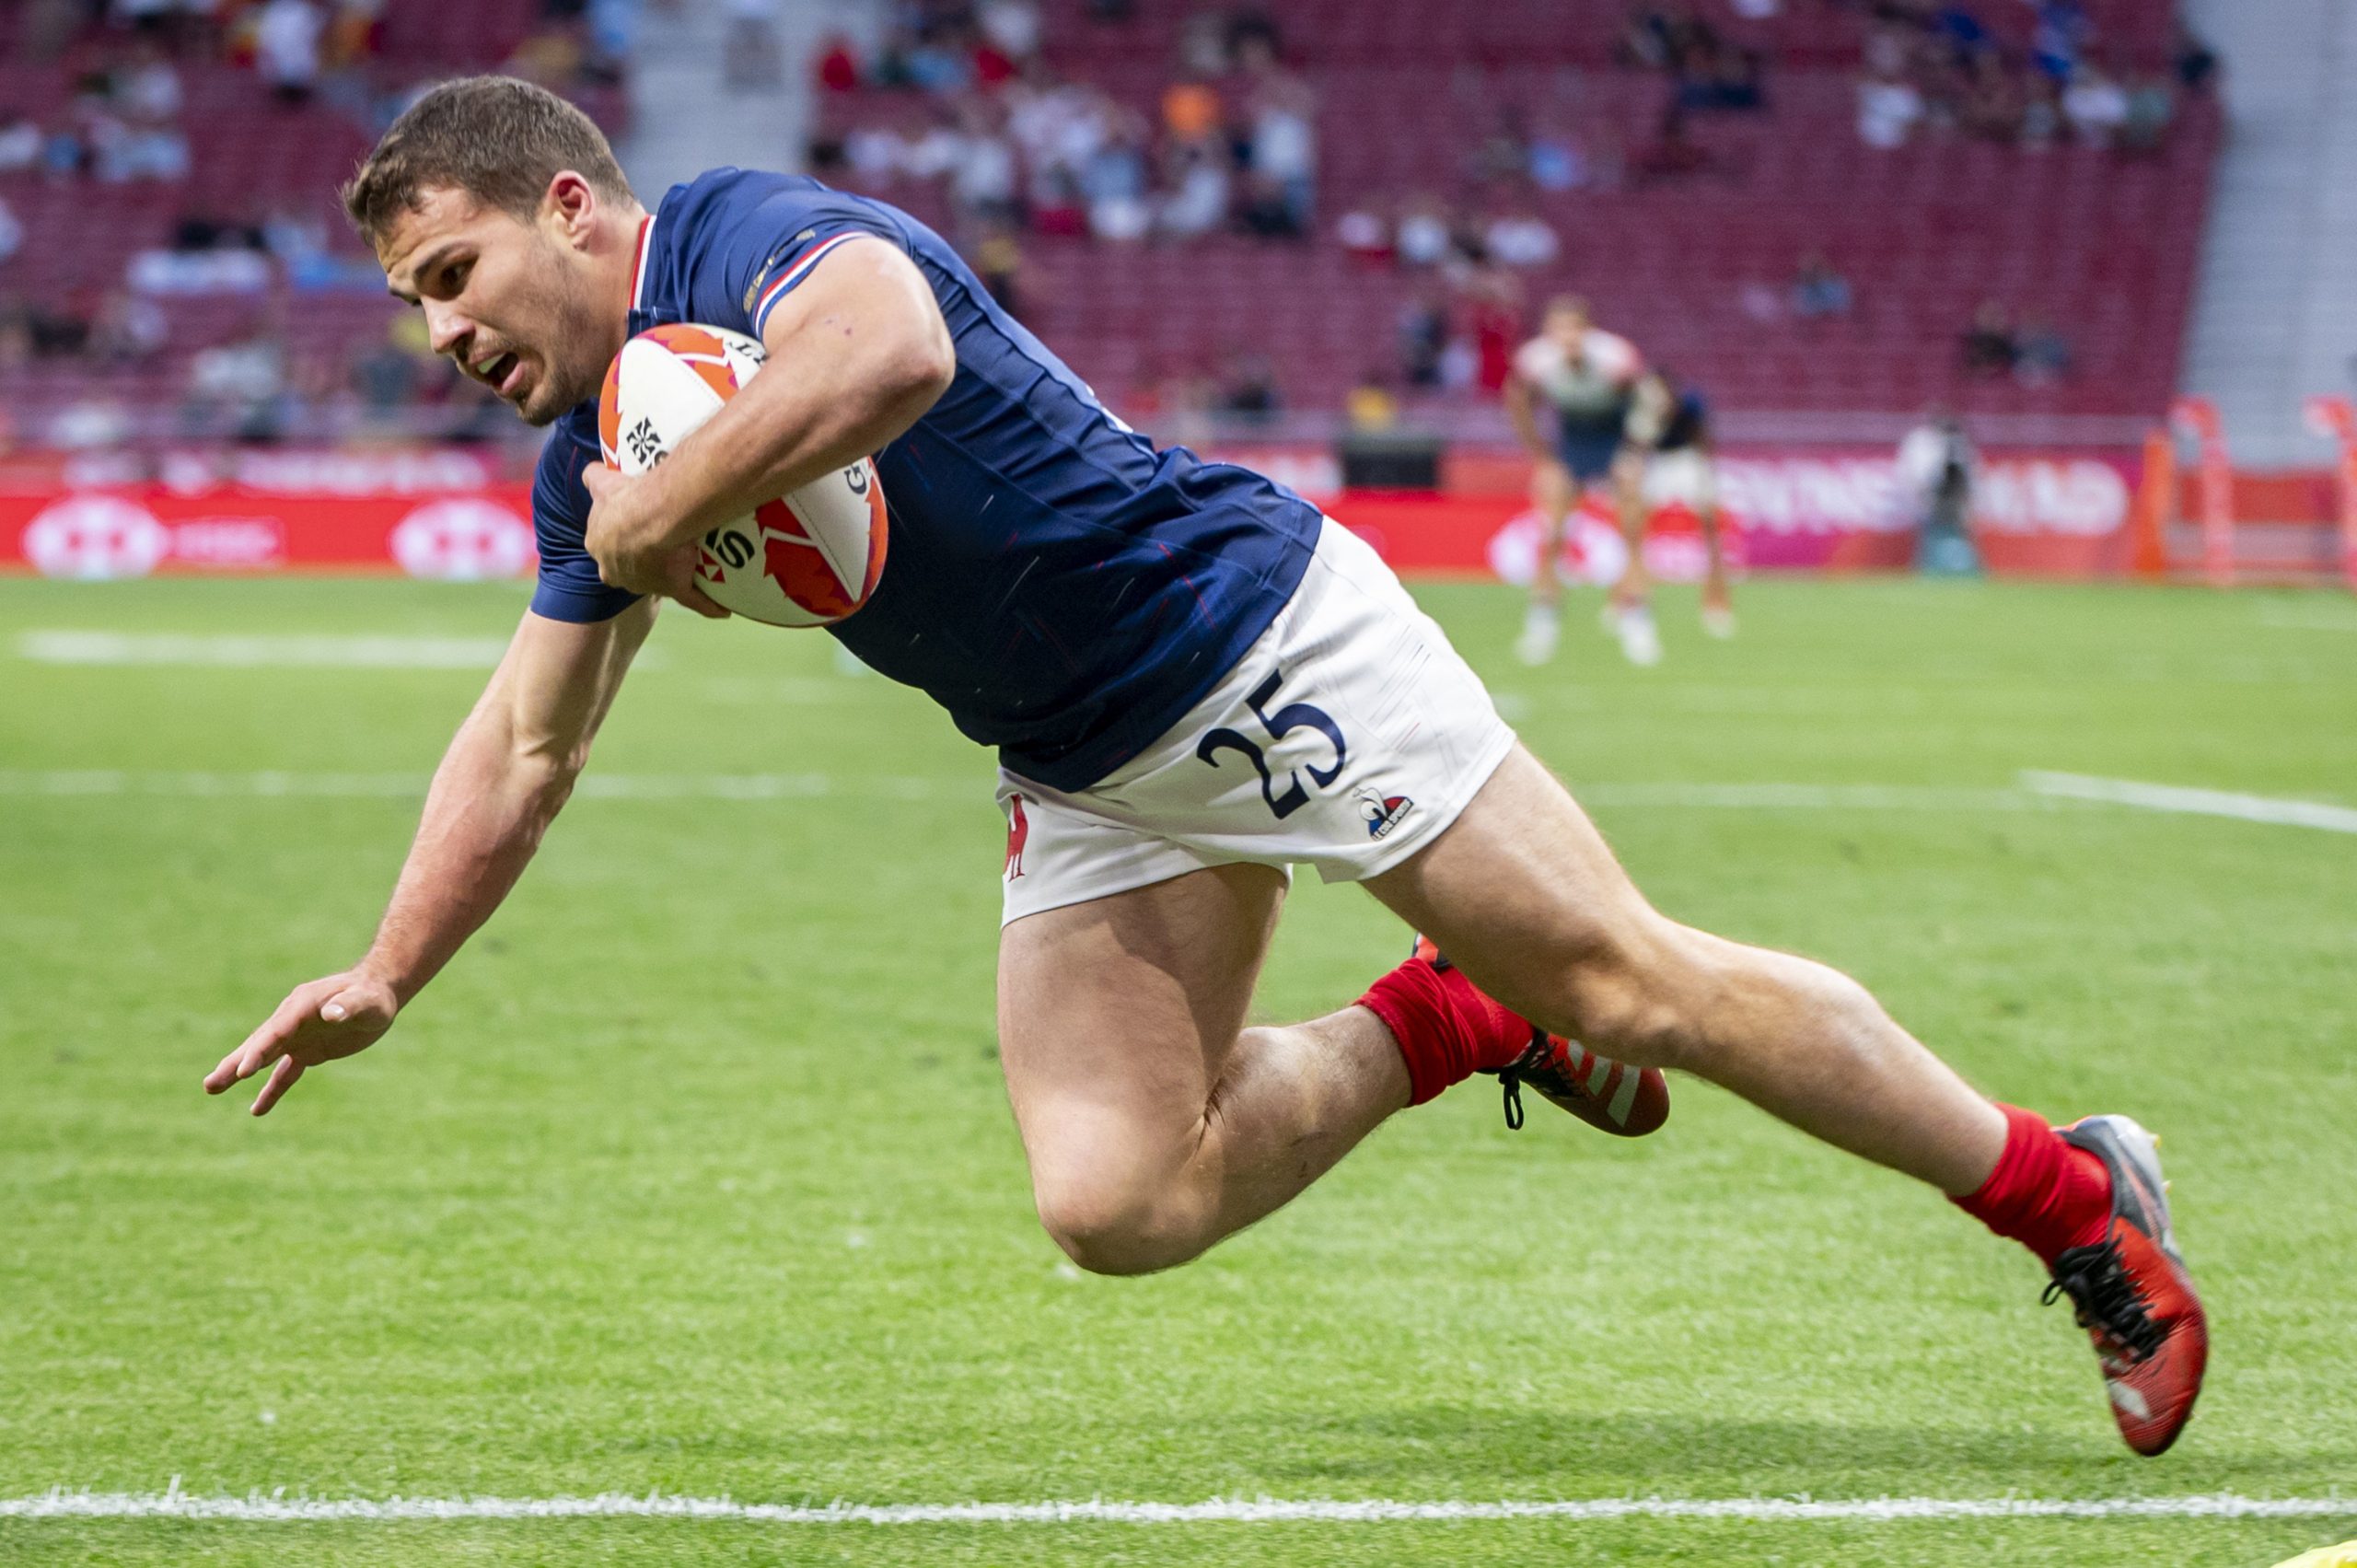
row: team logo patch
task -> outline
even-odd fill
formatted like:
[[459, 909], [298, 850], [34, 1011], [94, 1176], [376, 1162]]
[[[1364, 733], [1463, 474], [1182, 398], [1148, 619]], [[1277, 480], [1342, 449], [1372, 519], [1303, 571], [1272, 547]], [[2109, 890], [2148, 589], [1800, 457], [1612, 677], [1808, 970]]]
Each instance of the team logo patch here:
[[1010, 881], [1024, 875], [1022, 858], [1028, 836], [1028, 826], [1023, 796], [1016, 795], [1009, 799], [1009, 826], [1004, 879]]
[[1379, 839], [1387, 835], [1414, 807], [1412, 798], [1402, 796], [1387, 795], [1373, 787], [1361, 787], [1355, 794], [1361, 818], [1365, 821], [1370, 838]]

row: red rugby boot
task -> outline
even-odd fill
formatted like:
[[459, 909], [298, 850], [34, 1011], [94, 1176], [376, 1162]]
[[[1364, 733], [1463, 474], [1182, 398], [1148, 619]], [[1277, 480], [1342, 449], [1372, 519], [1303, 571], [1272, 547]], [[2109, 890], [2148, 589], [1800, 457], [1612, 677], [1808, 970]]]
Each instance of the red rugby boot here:
[[[1576, 1042], [1532, 1027], [1530, 1045], [1511, 1063], [1493, 1072], [1501, 1082], [1507, 1127], [1518, 1130], [1524, 1122], [1520, 1088], [1527, 1085], [1542, 1098], [1603, 1132], [1616, 1136], [1639, 1137], [1659, 1130], [1669, 1114], [1669, 1094], [1664, 1074], [1656, 1068], [1639, 1069], [1587, 1050]], [[1429, 938], [1418, 935], [1411, 955], [1443, 969], [1453, 967]]]
[[2124, 1116], [2098, 1115], [2059, 1130], [2063, 1140], [2103, 1159], [2113, 1183], [2111, 1219], [2101, 1241], [2065, 1250], [2054, 1257], [2046, 1301], [2068, 1295], [2098, 1357], [2118, 1425], [2128, 1445], [2142, 1456], [2157, 1456], [2171, 1446], [2189, 1419], [2201, 1386], [2209, 1351], [2205, 1316], [2173, 1234], [2154, 1135]]

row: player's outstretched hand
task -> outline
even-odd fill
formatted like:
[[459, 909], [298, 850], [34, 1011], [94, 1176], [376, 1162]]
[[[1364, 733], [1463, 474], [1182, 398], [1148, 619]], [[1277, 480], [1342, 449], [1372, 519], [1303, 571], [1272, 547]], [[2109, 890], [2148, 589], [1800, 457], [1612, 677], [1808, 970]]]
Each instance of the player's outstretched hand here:
[[603, 583], [639, 594], [668, 596], [705, 618], [726, 618], [730, 612], [711, 599], [695, 582], [700, 547], [693, 542], [671, 546], [647, 542], [659, 537], [660, 529], [635, 497], [641, 478], [627, 477], [598, 462], [585, 468], [582, 480], [593, 501], [586, 528], [585, 546], [597, 563]]
[[310, 1066], [357, 1053], [383, 1036], [394, 1022], [401, 1003], [388, 984], [355, 970], [312, 981], [295, 989], [268, 1018], [207, 1075], [203, 1084], [208, 1094], [219, 1095], [237, 1083], [275, 1064], [250, 1108], [252, 1115], [265, 1115]]

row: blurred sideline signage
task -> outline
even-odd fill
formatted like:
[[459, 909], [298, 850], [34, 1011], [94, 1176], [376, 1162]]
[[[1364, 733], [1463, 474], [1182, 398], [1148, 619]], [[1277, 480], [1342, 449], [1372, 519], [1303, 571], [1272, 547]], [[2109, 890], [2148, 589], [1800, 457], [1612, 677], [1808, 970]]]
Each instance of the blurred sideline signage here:
[[[0, 473], [0, 568], [87, 579], [168, 573], [384, 572], [448, 579], [518, 576], [535, 561], [528, 486], [493, 475], [492, 465], [466, 452], [406, 454], [251, 453], [206, 459], [165, 457], [141, 483], [106, 483], [103, 472], [12, 469]], [[1888, 570], [1910, 564], [1915, 519], [1887, 451], [1731, 451], [1721, 456], [1722, 494], [1736, 559], [1754, 570]], [[2109, 450], [2009, 453], [1986, 461], [1973, 505], [1976, 534], [1992, 571], [2096, 576], [2126, 570], [2139, 463]], [[1344, 490], [1329, 447], [1319, 457], [1274, 447], [1220, 452], [1292, 482], [1410, 573], [1526, 578], [1535, 563], [1538, 526], [1521, 490], [1485, 485], [1486, 492]], [[1702, 557], [1693, 517], [1673, 507], [1658, 515], [1648, 550], [1666, 576], [1697, 574]], [[1617, 573], [1618, 531], [1600, 505], [1572, 533], [1573, 569], [1593, 575]]]

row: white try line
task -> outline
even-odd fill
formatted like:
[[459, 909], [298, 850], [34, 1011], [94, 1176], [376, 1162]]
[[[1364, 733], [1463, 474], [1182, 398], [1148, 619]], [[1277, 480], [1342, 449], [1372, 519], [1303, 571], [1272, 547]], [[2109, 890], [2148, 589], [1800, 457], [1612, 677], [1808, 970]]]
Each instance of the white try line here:
[[2224, 818], [2258, 823], [2299, 827], [2342, 833], [2357, 833], [2357, 808], [2305, 801], [2058, 772], [2026, 772], [2020, 775], [2024, 788], [2045, 796], [2110, 804], [2161, 812]]
[[166, 1518], [230, 1522], [377, 1522], [608, 1517], [714, 1520], [801, 1526], [1360, 1523], [1654, 1519], [1770, 1522], [1894, 1522], [1971, 1519], [2357, 1518], [2357, 1497], [2251, 1498], [2231, 1493], [2086, 1499], [1887, 1497], [1849, 1500], [1757, 1497], [1706, 1499], [1642, 1497], [1551, 1501], [1220, 1500], [1189, 1504], [1109, 1501], [808, 1505], [652, 1494], [603, 1493], [590, 1496], [343, 1499], [251, 1493], [242, 1497], [196, 1495], [179, 1491], [176, 1483], [165, 1493], [115, 1493], [64, 1491], [0, 1500], [0, 1517], [35, 1520]]

